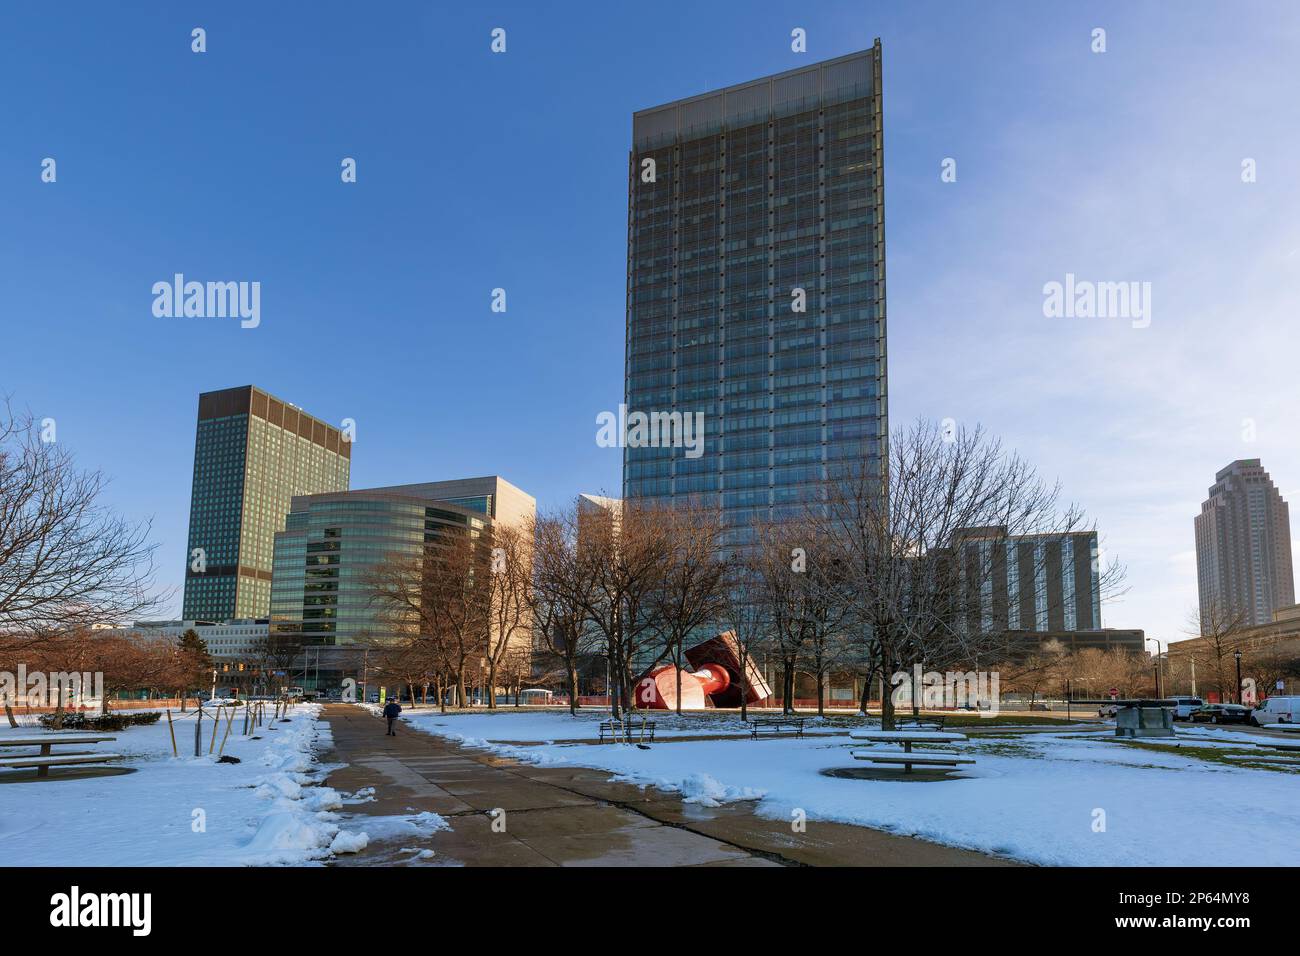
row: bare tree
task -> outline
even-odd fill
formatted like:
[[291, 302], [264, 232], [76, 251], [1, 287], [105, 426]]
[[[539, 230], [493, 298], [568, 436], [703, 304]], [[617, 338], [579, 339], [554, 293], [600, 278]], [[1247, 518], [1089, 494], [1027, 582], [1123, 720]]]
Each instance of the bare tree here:
[[663, 585], [672, 554], [671, 537], [659, 508], [629, 500], [616, 511], [609, 509], [578, 515], [576, 541], [578, 575], [591, 584], [577, 595], [587, 620], [604, 639], [611, 677], [619, 694], [611, 694], [611, 715], [620, 719], [623, 709], [636, 707], [633, 696], [634, 670], [646, 671], [664, 660], [664, 649], [654, 645], [661, 626], [654, 616], [653, 598]]
[[727, 562], [727, 573], [724, 580], [723, 603], [720, 618], [734, 640], [738, 662], [741, 720], [748, 721], [749, 670], [754, 651], [762, 647], [767, 628], [765, 604], [760, 598], [761, 564], [752, 550], [741, 549], [731, 554]]
[[1246, 647], [1246, 630], [1250, 624], [1249, 611], [1244, 607], [1225, 603], [1211, 598], [1202, 609], [1191, 612], [1186, 633], [1198, 639], [1190, 647], [1190, 654], [1205, 682], [1215, 686], [1220, 701], [1239, 700], [1241, 690], [1237, 687], [1235, 695], [1227, 696], [1226, 689], [1236, 686], [1235, 652]]
[[1006, 658], [998, 664], [1001, 691], [1029, 692], [1031, 703], [1049, 688], [1060, 687], [1069, 671], [1073, 660], [1059, 640], [1048, 640], [1026, 655]]
[[488, 708], [495, 709], [498, 671], [509, 651], [520, 649], [520, 639], [528, 635], [531, 629], [531, 617], [533, 577], [532, 572], [532, 543], [529, 539], [528, 529], [511, 526], [495, 526], [490, 531], [491, 557], [491, 574], [487, 595], [490, 612], [490, 626], [486, 644], [486, 657], [488, 668]]
[[[859, 636], [876, 644], [884, 673], [913, 662], [938, 666], [957, 661], [966, 662], [997, 649], [1003, 637], [999, 630], [982, 625], [988, 613], [982, 596], [1012, 537], [1029, 534], [1060, 536], [1083, 530], [1083, 513], [1074, 506], [1058, 509], [1059, 488], [1044, 483], [1029, 464], [977, 429], [950, 431], [920, 420], [892, 437], [880, 468], [868, 457], [846, 461], [832, 469], [823, 500], [809, 509], [826, 526], [825, 538], [835, 550]], [[893, 700], [887, 692], [882, 703], [882, 724], [893, 727]], [[1123, 576], [1117, 564], [1108, 573], [1112, 579]]]
[[647, 616], [657, 630], [664, 654], [674, 663], [676, 671], [676, 713], [681, 714], [682, 684], [686, 642], [703, 629], [718, 622], [726, 606], [726, 564], [721, 555], [722, 528], [716, 509], [706, 509], [694, 503], [684, 503], [659, 513], [667, 538], [668, 555], [659, 586], [652, 592], [647, 603]]
[[1300, 652], [1294, 648], [1287, 649], [1277, 640], [1266, 645], [1253, 647], [1248, 651], [1243, 651], [1243, 664], [1256, 679], [1258, 689], [1263, 690], [1265, 696], [1274, 693], [1278, 683], [1300, 678]]
[[445, 661], [454, 677], [458, 705], [467, 706], [466, 675], [470, 659], [485, 658], [490, 621], [490, 553], [483, 538], [471, 529], [444, 529], [416, 555], [391, 555], [377, 565], [366, 580], [372, 602], [400, 633], [414, 633], [429, 657]]
[[0, 633], [33, 640], [105, 623], [123, 623], [167, 598], [151, 594], [155, 545], [147, 543], [149, 524], [133, 525], [108, 510], [99, 502], [107, 481], [99, 472], [77, 470], [70, 454], [57, 441], [46, 441], [31, 416], [17, 417], [6, 407], [0, 415]]
[[846, 625], [851, 602], [841, 588], [843, 570], [821, 526], [804, 515], [756, 524], [749, 550], [753, 572], [750, 578], [752, 593], [761, 606], [765, 647], [781, 664], [783, 711], [791, 714], [798, 670], [813, 661], [820, 696], [832, 658], [830, 644]]
[[566, 512], [538, 517], [533, 524], [533, 586], [531, 590], [531, 617], [538, 636], [549, 655], [561, 664], [569, 698], [570, 713], [575, 715], [579, 707], [578, 674], [581, 663], [596, 649], [597, 639], [588, 621], [587, 609], [594, 604], [593, 583], [586, 574], [585, 562], [579, 558], [579, 520], [576, 507]]

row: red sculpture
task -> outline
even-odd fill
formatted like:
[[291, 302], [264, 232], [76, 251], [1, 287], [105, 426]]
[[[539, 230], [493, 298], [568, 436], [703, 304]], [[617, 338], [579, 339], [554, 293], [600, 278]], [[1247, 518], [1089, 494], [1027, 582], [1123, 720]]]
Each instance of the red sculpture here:
[[[681, 670], [681, 709], [703, 709], [707, 707], [738, 707], [741, 701], [739, 648], [732, 632], [726, 632], [686, 650], [684, 655], [694, 671]], [[677, 709], [677, 667], [670, 664], [655, 668], [637, 684], [637, 706], [651, 709]], [[751, 659], [747, 659], [744, 697], [747, 703], [753, 704], [771, 695], [771, 691]]]

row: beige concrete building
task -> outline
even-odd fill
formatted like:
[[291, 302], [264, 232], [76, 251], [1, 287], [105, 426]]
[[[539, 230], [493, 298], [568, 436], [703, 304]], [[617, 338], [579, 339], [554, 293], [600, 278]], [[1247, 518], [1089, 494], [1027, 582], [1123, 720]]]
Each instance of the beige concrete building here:
[[[1236, 651], [1242, 654], [1242, 676], [1257, 681], [1260, 698], [1273, 693], [1300, 693], [1300, 605], [1293, 604], [1275, 610], [1269, 623], [1244, 627], [1218, 637], [1202, 636], [1168, 644], [1166, 658], [1171, 679], [1170, 692], [1183, 693], [1215, 691], [1221, 683], [1230, 696], [1236, 680]], [[1276, 686], [1278, 679], [1284, 683], [1281, 691]]]

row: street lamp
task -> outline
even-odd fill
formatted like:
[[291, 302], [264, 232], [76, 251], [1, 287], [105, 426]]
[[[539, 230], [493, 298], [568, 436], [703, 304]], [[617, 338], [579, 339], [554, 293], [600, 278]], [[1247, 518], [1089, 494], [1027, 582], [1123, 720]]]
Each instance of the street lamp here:
[[1236, 670], [1237, 703], [1241, 705], [1242, 701], [1241, 689], [1242, 687], [1241, 672], [1241, 653], [1240, 649], [1235, 649], [1234, 654]]

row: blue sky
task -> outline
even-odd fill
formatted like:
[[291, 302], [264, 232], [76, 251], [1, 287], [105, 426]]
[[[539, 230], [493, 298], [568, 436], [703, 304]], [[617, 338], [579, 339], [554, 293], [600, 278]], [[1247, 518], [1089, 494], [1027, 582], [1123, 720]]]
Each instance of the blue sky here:
[[[110, 503], [135, 519], [153, 518], [163, 586], [182, 580], [197, 392], [252, 382], [330, 421], [356, 420], [353, 487], [499, 473], [553, 507], [582, 491], [619, 493], [620, 452], [595, 446], [596, 413], [616, 408], [622, 394], [627, 152], [632, 110], [865, 48], [879, 35], [884, 45], [890, 409], [895, 425], [919, 416], [982, 424], [1032, 460], [1098, 521], [1106, 550], [1129, 566], [1130, 595], [1104, 612], [1107, 625], [1143, 627], [1161, 641], [1180, 637], [1195, 599], [1192, 519], [1216, 470], [1236, 457], [1261, 457], [1286, 495], [1300, 497], [1294, 330], [1299, 292], [1300, 9], [1289, 3], [663, 3], [652, 4], [238, 3], [4, 4], [0, 18], [0, 288], [3, 292], [0, 390], [40, 417], [51, 417], [81, 463], [111, 476]], [[193, 279], [261, 281], [262, 325], [242, 330], [236, 321], [153, 317], [151, 286], [178, 271]], [[1152, 282], [1151, 321], [1044, 318], [1042, 286], [1069, 273], [1088, 280]], [[358, 183], [340, 183], [341, 158], [357, 159]], [[792, 28], [807, 30], [808, 54], [790, 52]], [[206, 28], [208, 52], [191, 53], [190, 30]], [[492, 28], [507, 30], [507, 53], [489, 52]], [[57, 159], [58, 182], [40, 182], [42, 158]], [[507, 313], [489, 311], [494, 287], [507, 289]], [[957, 182], [940, 182], [940, 163], [957, 160]], [[1257, 161], [1257, 182], [1240, 181], [1244, 158]], [[1106, 29], [1106, 53], [1090, 50], [1095, 27]]]

